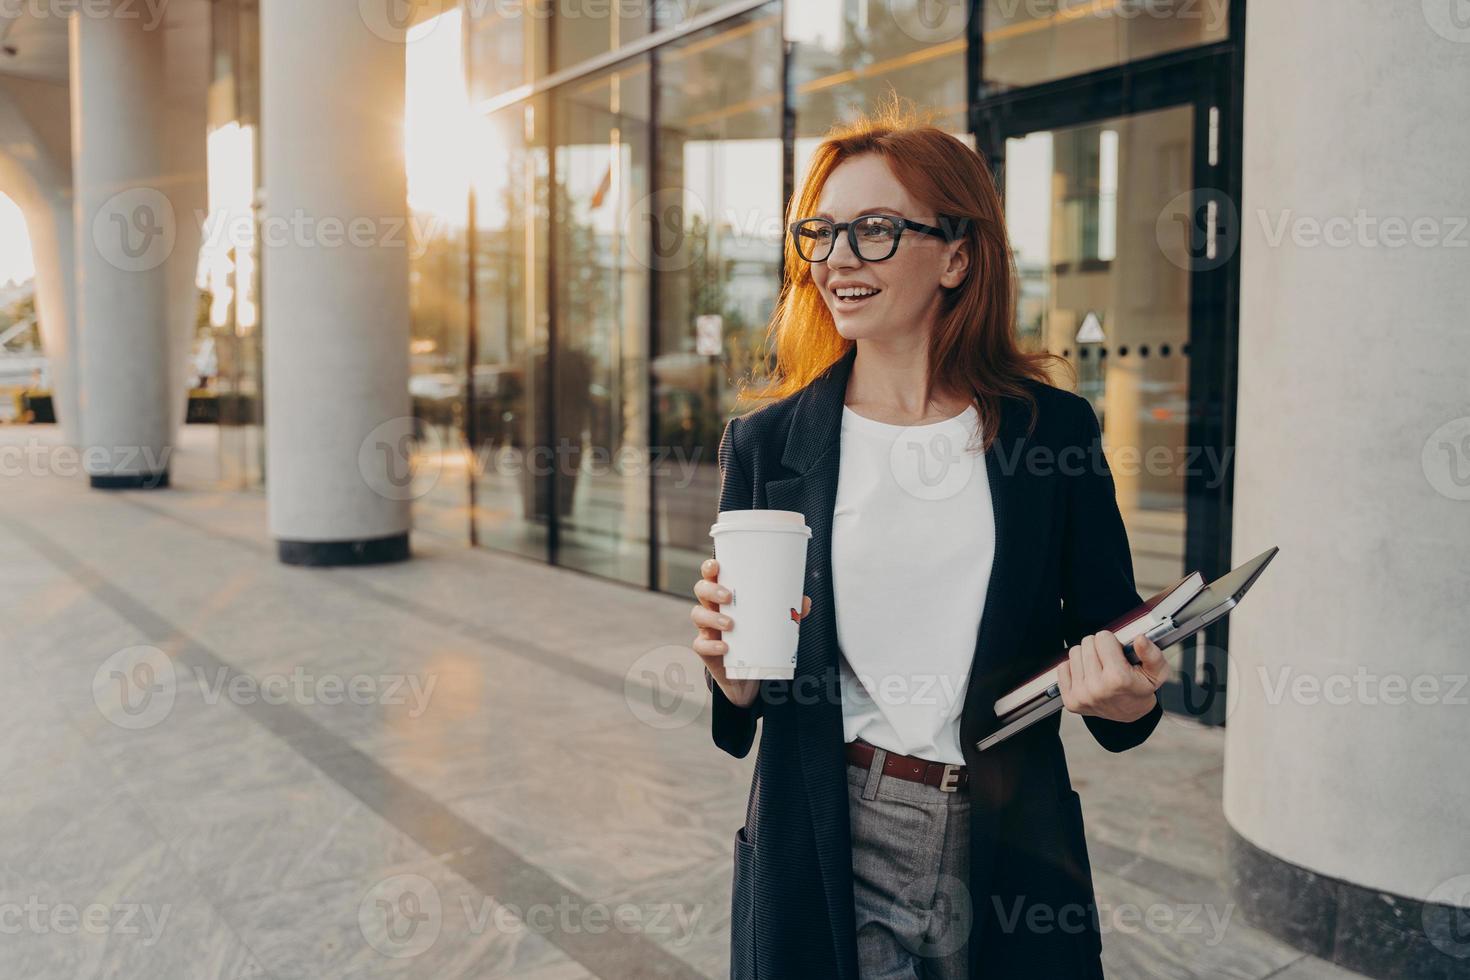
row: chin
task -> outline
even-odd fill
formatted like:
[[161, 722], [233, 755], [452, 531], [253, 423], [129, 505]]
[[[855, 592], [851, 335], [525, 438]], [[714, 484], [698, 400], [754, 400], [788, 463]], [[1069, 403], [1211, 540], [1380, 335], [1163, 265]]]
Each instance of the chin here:
[[854, 340], [881, 338], [893, 332], [884, 328], [884, 323], [874, 318], [865, 316], [855, 317], [849, 316], [845, 317], [833, 315], [834, 324], [839, 335], [846, 340]]

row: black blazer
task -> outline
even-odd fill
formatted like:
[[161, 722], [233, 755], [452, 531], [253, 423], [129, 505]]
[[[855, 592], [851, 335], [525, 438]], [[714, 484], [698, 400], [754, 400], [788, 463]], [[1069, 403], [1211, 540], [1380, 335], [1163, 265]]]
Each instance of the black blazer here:
[[[1031, 433], [1029, 408], [1018, 400], [1003, 400], [999, 432], [986, 458], [996, 529], [996, 551], [962, 714], [961, 739], [971, 785], [971, 977], [1101, 978], [1101, 947], [1079, 799], [1071, 786], [1055, 716], [981, 755], [974, 743], [997, 726], [992, 705], [997, 696], [1036, 673], [1078, 641], [1141, 602], [1134, 586], [1129, 546], [1101, 448], [1097, 418], [1086, 400], [1048, 385], [1032, 384], [1038, 411]], [[855, 346], [806, 389], [728, 423], [720, 448], [721, 511], [756, 508], [800, 511], [812, 529], [804, 584], [813, 608], [801, 625], [795, 680], [762, 682], [761, 694], [750, 708], [735, 707], [705, 673], [713, 695], [713, 739], [725, 752], [743, 758], [751, 747], [759, 718], [764, 726], [744, 826], [735, 836], [731, 923], [731, 977], [857, 979], [851, 849], [834, 603], [830, 577], [830, 535], [839, 468], [840, 422]], [[1130, 725], [1086, 718], [1096, 741], [1113, 752], [1132, 748], [1147, 739], [1162, 714], [1160, 706]]]

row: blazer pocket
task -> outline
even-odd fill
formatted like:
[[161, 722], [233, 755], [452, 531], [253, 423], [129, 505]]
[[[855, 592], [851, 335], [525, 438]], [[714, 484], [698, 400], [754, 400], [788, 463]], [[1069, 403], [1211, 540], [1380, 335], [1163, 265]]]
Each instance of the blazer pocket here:
[[757, 977], [755, 949], [755, 920], [754, 913], [756, 890], [755, 861], [756, 857], [755, 846], [747, 837], [743, 826], [736, 832], [734, 844], [734, 866], [731, 899], [731, 943], [730, 972], [731, 980], [753, 980]]

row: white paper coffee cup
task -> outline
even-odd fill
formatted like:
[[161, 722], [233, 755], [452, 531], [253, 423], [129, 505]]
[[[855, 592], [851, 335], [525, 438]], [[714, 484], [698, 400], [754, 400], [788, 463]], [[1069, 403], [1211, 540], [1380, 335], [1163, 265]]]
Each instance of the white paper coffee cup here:
[[734, 621], [732, 629], [721, 634], [728, 648], [724, 660], [726, 675], [732, 679], [794, 679], [799, 622], [804, 590], [807, 545], [812, 533], [800, 512], [776, 510], [722, 511], [711, 529], [719, 569], [718, 580], [733, 596], [719, 608]]

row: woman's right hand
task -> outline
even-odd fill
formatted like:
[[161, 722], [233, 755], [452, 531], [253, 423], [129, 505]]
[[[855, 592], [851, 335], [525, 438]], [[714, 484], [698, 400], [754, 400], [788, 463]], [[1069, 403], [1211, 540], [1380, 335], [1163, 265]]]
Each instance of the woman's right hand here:
[[[720, 612], [719, 605], [730, 600], [730, 592], [718, 583], [718, 562], [709, 558], [701, 566], [701, 578], [695, 585], [693, 591], [699, 602], [691, 611], [691, 621], [699, 628], [691, 647], [700, 657], [716, 682], [731, 702], [740, 707], [747, 707], [753, 703], [759, 692], [761, 681], [731, 679], [726, 676], [724, 662], [728, 647], [722, 638], [722, 633], [733, 628], [732, 619]], [[809, 598], [803, 597], [802, 618], [809, 612], [811, 603]]]
[[698, 630], [691, 647], [700, 657], [716, 682], [731, 702], [740, 707], [748, 707], [755, 699], [759, 690], [759, 681], [728, 679], [725, 673], [724, 658], [729, 648], [722, 638], [723, 632], [733, 627], [732, 619], [719, 611], [719, 604], [730, 600], [730, 592], [718, 583], [718, 562], [709, 558], [701, 566], [701, 578], [695, 585], [693, 591], [699, 602], [691, 611], [691, 619]]

